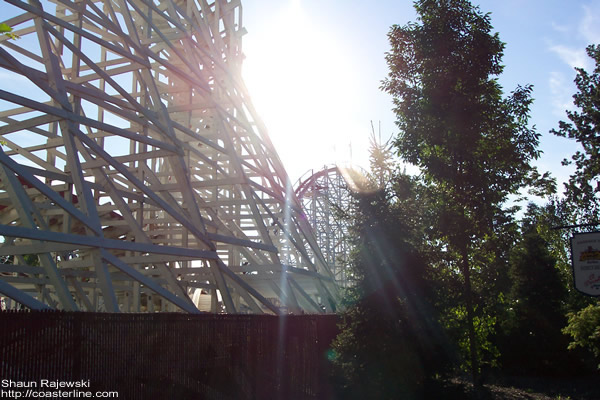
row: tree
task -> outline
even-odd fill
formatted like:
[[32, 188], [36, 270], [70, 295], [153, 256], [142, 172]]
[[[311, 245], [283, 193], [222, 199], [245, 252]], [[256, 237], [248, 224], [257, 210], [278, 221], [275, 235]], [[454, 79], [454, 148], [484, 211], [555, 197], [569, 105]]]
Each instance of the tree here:
[[[411, 399], [422, 398], [426, 381], [443, 368], [447, 350], [435, 313], [431, 305], [431, 294], [429, 288], [427, 262], [419, 252], [418, 244], [422, 239], [420, 216], [423, 212], [420, 186], [415, 178], [403, 174], [391, 173], [385, 185], [379, 185], [379, 170], [375, 168], [370, 180], [374, 189], [354, 193], [350, 234], [354, 250], [351, 256], [351, 265], [355, 281], [345, 297], [342, 317], [341, 332], [334, 342], [334, 364], [340, 398], [349, 399], [377, 398], [382, 399]], [[371, 146], [371, 154], [384, 155], [377, 158], [381, 165], [392, 166], [378, 144], [374, 141]], [[393, 168], [384, 168], [391, 172]]]
[[395, 168], [391, 139], [384, 143], [381, 140], [381, 132], [379, 132], [379, 141], [375, 135], [375, 131], [372, 124], [372, 130], [370, 140], [369, 158], [371, 174], [371, 179], [378, 188], [382, 188], [391, 183], [391, 179]]
[[512, 250], [510, 256], [510, 279], [512, 286], [509, 294], [508, 311], [503, 323], [505, 338], [503, 352], [504, 367], [519, 373], [557, 373], [565, 366], [567, 341], [561, 330], [566, 323], [565, 312], [567, 295], [566, 286], [557, 267], [557, 261], [550, 252], [549, 245], [540, 234], [538, 228], [537, 216], [540, 212], [540, 208], [530, 203], [521, 231], [521, 239]]
[[542, 177], [530, 163], [538, 157], [539, 134], [528, 125], [532, 86], [519, 87], [505, 98], [496, 77], [502, 72], [501, 60], [504, 47], [497, 34], [493, 34], [489, 14], [484, 14], [467, 0], [417, 0], [415, 4], [419, 22], [402, 26], [393, 26], [389, 34], [391, 49], [386, 56], [390, 73], [381, 88], [393, 96], [399, 134], [395, 144], [401, 157], [420, 168], [423, 178], [437, 195], [437, 225], [438, 238], [453, 256], [450, 267], [461, 272], [470, 353], [469, 357], [474, 380], [478, 381], [478, 349], [474, 324], [475, 314], [471, 276], [476, 258], [476, 251], [493, 231], [495, 217], [506, 212], [502, 207], [509, 195], [518, 193], [524, 186], [535, 183], [551, 190], [552, 183], [546, 174]]
[[[592, 352], [596, 358], [596, 360], [600, 362], [600, 303], [591, 304], [577, 313], [569, 313], [568, 318], [569, 318], [567, 327], [564, 328], [564, 333], [569, 334], [574, 340], [569, 344], [569, 349], [574, 349], [578, 347], [582, 347]], [[600, 369], [600, 363], [596, 366]]]
[[597, 63], [592, 74], [588, 73], [582, 68], [576, 68], [577, 74], [575, 81], [578, 91], [573, 97], [578, 110], [566, 112], [570, 122], [559, 121], [559, 130], [551, 130], [554, 134], [576, 140], [582, 145], [582, 150], [576, 152], [572, 157], [571, 161], [565, 159], [562, 164], [566, 165], [574, 163], [576, 170], [566, 185], [566, 195], [568, 200], [579, 207], [584, 220], [596, 223], [600, 216], [600, 45], [591, 45], [586, 48], [587, 54]]
[[573, 226], [577, 224], [577, 206], [564, 197], [551, 196], [546, 204], [542, 206], [530, 204], [527, 211], [526, 218], [527, 223], [536, 227], [536, 231], [545, 242], [550, 256], [554, 259], [566, 292], [567, 292], [566, 303], [562, 308], [565, 313], [578, 311], [585, 307], [593, 302], [593, 298], [583, 295], [574, 288], [570, 241], [571, 236], [575, 232], [585, 231], [586, 227], [556, 229], [562, 227]]

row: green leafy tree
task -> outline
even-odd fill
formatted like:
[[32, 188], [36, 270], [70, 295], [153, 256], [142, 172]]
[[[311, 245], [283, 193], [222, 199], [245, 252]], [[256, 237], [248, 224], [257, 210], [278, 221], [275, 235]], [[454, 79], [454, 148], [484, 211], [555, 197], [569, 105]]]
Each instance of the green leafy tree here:
[[535, 226], [536, 231], [545, 242], [550, 255], [554, 259], [567, 295], [565, 303], [562, 308], [564, 312], [577, 312], [593, 302], [593, 298], [583, 295], [574, 288], [572, 263], [571, 256], [570, 239], [574, 231], [586, 230], [586, 227], [570, 228], [565, 227], [577, 225], [578, 217], [577, 206], [567, 199], [551, 196], [546, 204], [541, 206], [530, 204], [526, 215], [527, 223]]
[[581, 215], [584, 221], [597, 222], [600, 214], [600, 68], [600, 45], [591, 45], [586, 48], [588, 54], [595, 62], [594, 72], [589, 73], [582, 68], [576, 68], [577, 74], [575, 81], [578, 91], [573, 97], [577, 111], [566, 111], [570, 122], [559, 121], [559, 130], [551, 130], [554, 134], [576, 140], [581, 145], [582, 149], [573, 155], [571, 161], [567, 160], [562, 161], [564, 165], [575, 164], [576, 170], [566, 185], [566, 195], [569, 202], [578, 206]]
[[574, 349], [578, 347], [584, 348], [593, 353], [598, 363], [598, 369], [600, 369], [600, 303], [591, 304], [582, 310], [576, 313], [570, 313], [568, 316], [568, 325], [564, 328], [564, 332], [572, 337], [572, 341], [569, 345], [569, 349]]
[[[483, 375], [499, 366], [501, 351], [498, 344], [499, 326], [503, 320], [504, 315], [509, 302], [508, 295], [511, 285], [508, 269], [509, 255], [518, 238], [518, 226], [510, 212], [504, 212], [494, 217], [493, 228], [485, 238], [473, 244], [471, 261], [472, 273], [471, 277], [475, 318], [473, 322], [478, 348], [478, 360]], [[454, 284], [448, 285], [445, 280], [440, 280], [444, 285], [439, 290], [438, 298], [446, 299], [445, 303], [441, 305], [440, 312], [443, 316], [443, 323], [448, 329], [449, 335], [457, 341], [463, 355], [468, 355], [470, 348], [469, 338], [465, 333], [468, 320], [464, 298], [464, 285], [462, 281], [460, 271], [451, 267], [457, 264], [457, 253], [448, 252], [449, 266], [440, 265], [436, 269], [445, 269], [452, 273]], [[461, 368], [466, 369], [471, 367], [470, 359], [466, 357], [462, 361]]]
[[393, 96], [397, 121], [400, 132], [395, 144], [401, 157], [420, 168], [423, 178], [437, 195], [437, 238], [451, 255], [449, 268], [460, 271], [463, 284], [463, 296], [469, 345], [469, 359], [475, 382], [479, 369], [479, 357], [476, 337], [474, 296], [471, 275], [476, 262], [476, 251], [493, 232], [495, 217], [505, 212], [502, 208], [509, 195], [518, 193], [527, 184], [538, 183], [538, 188], [552, 190], [552, 182], [547, 175], [541, 176], [530, 163], [539, 156], [538, 145], [540, 135], [528, 125], [529, 109], [532, 102], [530, 86], [519, 87], [505, 98], [496, 77], [502, 72], [501, 60], [504, 47], [497, 34], [493, 34], [489, 14], [484, 14], [467, 0], [417, 0], [415, 4], [419, 22], [391, 28], [389, 35], [391, 49], [386, 57], [390, 74], [381, 87]]
[[[340, 398], [349, 399], [375, 398], [380, 399], [413, 399], [422, 398], [428, 379], [443, 368], [448, 351], [432, 305], [426, 258], [421, 255], [417, 247], [423, 238], [422, 219], [422, 193], [416, 179], [402, 174], [393, 174], [381, 189], [354, 193], [350, 234], [354, 250], [351, 256], [351, 265], [355, 282], [346, 295], [341, 332], [333, 343], [333, 359]], [[375, 173], [370, 179], [377, 187], [378, 177]], [[372, 144], [371, 150], [376, 151], [378, 147]]]
[[391, 179], [395, 168], [394, 156], [390, 139], [386, 142], [382, 142], [380, 136], [378, 141], [376, 137], [374, 128], [372, 126], [372, 131], [370, 139], [369, 159], [371, 174], [371, 180], [375, 183], [377, 187], [382, 188], [391, 183]]
[[567, 339], [560, 331], [566, 322], [565, 313], [567, 295], [566, 286], [557, 267], [557, 261], [550, 252], [549, 245], [539, 232], [537, 228], [536, 213], [539, 213], [539, 207], [530, 204], [522, 229], [522, 238], [510, 253], [510, 278], [512, 285], [509, 295], [507, 316], [503, 320], [503, 327], [506, 336], [502, 350], [504, 366], [515, 373], [558, 373], [564, 367], [568, 354], [566, 353]]

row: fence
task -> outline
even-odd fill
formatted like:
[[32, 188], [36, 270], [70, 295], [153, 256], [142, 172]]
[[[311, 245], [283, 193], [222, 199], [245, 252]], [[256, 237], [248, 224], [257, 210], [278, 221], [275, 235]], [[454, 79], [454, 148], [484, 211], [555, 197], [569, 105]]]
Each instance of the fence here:
[[60, 390], [74, 390], [70, 397], [76, 397], [76, 391], [105, 392], [117, 392], [120, 399], [323, 399], [331, 397], [328, 373], [327, 350], [337, 331], [335, 315], [282, 317], [250, 315], [122, 314], [60, 312], [24, 312], [0, 312], [0, 375], [3, 397], [9, 389], [24, 395], [27, 390], [40, 391], [56, 391], [61, 388], [44, 389], [51, 381], [61, 385], [82, 385], [75, 389], [66, 387]]

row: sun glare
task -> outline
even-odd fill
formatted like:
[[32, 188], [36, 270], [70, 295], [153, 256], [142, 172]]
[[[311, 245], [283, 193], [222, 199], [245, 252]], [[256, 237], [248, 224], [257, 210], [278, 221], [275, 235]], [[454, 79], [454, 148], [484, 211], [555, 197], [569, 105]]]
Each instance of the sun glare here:
[[244, 48], [246, 59], [244, 66], [244, 77], [257, 110], [266, 124], [270, 136], [291, 177], [295, 179], [301, 171], [300, 161], [317, 169], [326, 164], [349, 161], [350, 130], [357, 129], [349, 116], [358, 103], [352, 91], [353, 69], [344, 45], [324, 26], [317, 26], [302, 6], [301, 1], [291, 1], [275, 18], [265, 21], [258, 30], [249, 32], [245, 39]]

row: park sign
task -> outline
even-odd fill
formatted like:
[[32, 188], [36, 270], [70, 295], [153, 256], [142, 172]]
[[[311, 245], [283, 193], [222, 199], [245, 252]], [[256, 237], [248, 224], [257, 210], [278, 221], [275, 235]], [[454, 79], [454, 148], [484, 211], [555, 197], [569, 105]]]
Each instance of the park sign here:
[[571, 244], [572, 260], [574, 279], [574, 285], [577, 290], [587, 295], [594, 296], [600, 296], [600, 232], [594, 232], [590, 233], [576, 234], [571, 238]]

